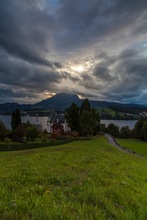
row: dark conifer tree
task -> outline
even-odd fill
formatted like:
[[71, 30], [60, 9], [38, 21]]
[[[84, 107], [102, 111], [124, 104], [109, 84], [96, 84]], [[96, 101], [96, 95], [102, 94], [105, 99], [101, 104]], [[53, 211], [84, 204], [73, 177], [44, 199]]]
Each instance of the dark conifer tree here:
[[11, 124], [12, 130], [16, 130], [16, 129], [20, 124], [21, 126], [21, 121], [20, 110], [18, 109], [15, 110], [17, 111], [13, 111], [12, 115]]
[[82, 104], [80, 110], [80, 114], [84, 111], [91, 111], [91, 108], [90, 103], [88, 99], [85, 99]]
[[82, 104], [80, 110], [80, 131], [82, 135], [86, 136], [98, 134], [96, 133], [100, 131], [100, 120], [98, 112], [96, 110], [92, 108], [91, 107], [90, 103], [88, 99], [85, 99]]
[[73, 102], [69, 108], [67, 108], [65, 117], [67, 121], [67, 122], [70, 127], [72, 131], [79, 131], [79, 107], [74, 103]]
[[20, 110], [18, 109], [16, 109], [16, 118], [17, 126], [20, 125], [21, 125], [21, 119]]

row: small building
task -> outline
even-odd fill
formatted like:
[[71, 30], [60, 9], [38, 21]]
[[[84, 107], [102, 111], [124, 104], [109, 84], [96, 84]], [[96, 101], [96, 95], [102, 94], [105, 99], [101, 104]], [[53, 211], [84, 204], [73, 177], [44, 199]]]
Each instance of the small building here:
[[47, 120], [47, 132], [50, 133], [54, 133], [61, 134], [71, 131], [71, 130], [68, 125], [66, 121], [65, 116], [63, 113], [58, 113], [52, 112], [54, 113], [51, 113]]

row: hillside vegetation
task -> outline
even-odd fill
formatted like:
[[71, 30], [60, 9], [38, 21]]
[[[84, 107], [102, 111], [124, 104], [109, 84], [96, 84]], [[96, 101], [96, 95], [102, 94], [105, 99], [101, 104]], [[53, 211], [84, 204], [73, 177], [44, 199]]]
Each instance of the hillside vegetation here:
[[0, 153], [0, 212], [0, 220], [14, 220], [18, 219], [25, 220], [33, 219], [36, 220], [55, 220], [59, 219], [68, 220], [91, 220], [117, 219], [132, 220], [143, 220], [147, 219], [147, 179], [146, 175], [147, 171], [147, 163], [146, 159], [125, 153], [109, 145], [105, 137], [102, 136], [88, 141], [77, 141], [63, 145], [23, 151], [3, 152]]

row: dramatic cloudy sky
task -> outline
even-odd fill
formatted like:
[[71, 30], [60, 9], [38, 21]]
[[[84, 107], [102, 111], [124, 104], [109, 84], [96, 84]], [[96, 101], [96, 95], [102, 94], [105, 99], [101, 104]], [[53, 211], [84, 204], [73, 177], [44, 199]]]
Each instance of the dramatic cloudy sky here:
[[47, 98], [56, 93], [60, 92], [75, 93], [83, 97], [95, 100], [101, 100], [137, 103], [147, 104], [147, 0], [0, 0], [0, 103], [10, 102], [29, 103], [34, 103]]

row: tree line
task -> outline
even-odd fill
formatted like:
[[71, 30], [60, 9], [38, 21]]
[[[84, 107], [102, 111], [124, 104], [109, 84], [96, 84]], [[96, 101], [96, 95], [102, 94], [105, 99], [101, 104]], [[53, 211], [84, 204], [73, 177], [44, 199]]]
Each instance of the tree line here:
[[0, 121], [0, 140], [2, 141], [9, 142], [11, 141], [26, 142], [27, 140], [34, 141], [36, 137], [37, 138], [40, 133], [39, 129], [34, 125], [30, 124], [29, 122], [25, 123], [22, 123], [21, 120], [20, 110], [18, 109], [15, 110], [17, 111], [13, 111], [11, 121], [11, 126], [12, 130], [7, 129], [2, 121]]
[[[112, 123], [107, 126], [107, 128], [105, 124], [101, 124], [99, 114], [97, 110], [91, 107], [88, 99], [85, 99], [82, 104], [80, 108], [74, 103], [68, 108], [66, 109], [65, 116], [66, 120], [68, 124], [71, 129], [71, 133], [75, 132], [77, 136], [92, 136], [96, 135], [101, 132], [102, 133], [109, 133], [115, 137], [124, 138], [138, 138], [147, 141], [147, 119], [139, 119], [132, 130], [127, 126], [120, 128]], [[9, 142], [10, 140], [13, 141], [25, 142], [29, 140], [33, 141], [39, 136], [41, 137], [43, 142], [47, 141], [47, 131], [41, 131], [37, 126], [33, 125], [28, 122], [26, 123], [22, 123], [21, 120], [20, 109], [15, 109], [17, 110], [13, 112], [11, 122], [12, 131], [11, 131], [7, 129], [2, 121], [0, 121], [0, 140], [3, 141]]]
[[107, 127], [105, 124], [101, 124], [99, 114], [97, 110], [92, 108], [91, 107], [88, 99], [85, 99], [82, 104], [79, 108], [74, 102], [68, 109], [67, 107], [66, 115], [66, 119], [71, 129], [71, 131], [76, 131], [80, 133], [78, 134], [84, 136], [95, 135], [100, 132], [105, 133], [109, 133], [115, 137], [118, 138], [138, 138], [147, 141], [147, 119], [142, 118], [138, 120], [133, 129], [130, 129], [129, 126], [125, 126], [120, 128], [111, 122]]
[[142, 119], [142, 118], [138, 120], [135, 125], [133, 129], [130, 129], [129, 126], [125, 126], [120, 128], [112, 123], [110, 123], [106, 128], [106, 125], [105, 124], [101, 124], [101, 131], [105, 133], [108, 133], [112, 135], [117, 138], [124, 138], [126, 139], [131, 138], [135, 138], [140, 139], [146, 141], [147, 141], [147, 119]]

